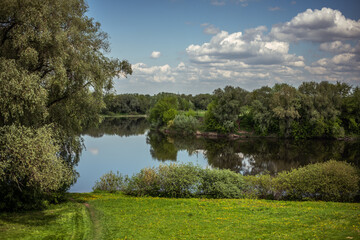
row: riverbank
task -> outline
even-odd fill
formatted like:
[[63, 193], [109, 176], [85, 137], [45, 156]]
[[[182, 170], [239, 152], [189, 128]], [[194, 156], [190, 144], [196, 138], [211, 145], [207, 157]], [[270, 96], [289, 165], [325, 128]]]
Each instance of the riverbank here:
[[102, 114], [101, 117], [106, 118], [144, 118], [149, 117], [145, 114], [114, 114], [108, 115]]
[[48, 210], [17, 213], [0, 213], [0, 223], [1, 239], [160, 239], [299, 239], [360, 239], [360, 203], [306, 202], [257, 200], [249, 199], [185, 199], [138, 197], [132, 197], [117, 193], [113, 194], [105, 193], [73, 193], [68, 195], [69, 202], [51, 206]]
[[[288, 139], [295, 139], [293, 138], [288, 138], [280, 137], [274, 134], [271, 134], [266, 136], [262, 136], [257, 134], [253, 131], [240, 130], [236, 132], [230, 133], [225, 133], [211, 132], [201, 131], [197, 130], [196, 132], [191, 135], [193, 135], [197, 137], [201, 137], [209, 139], [214, 139], [227, 138], [231, 140], [241, 139], [248, 138], [267, 138]], [[350, 136], [346, 136], [337, 138], [309, 138], [312, 139], [338, 140], [345, 141], [350, 141], [359, 140], [360, 136], [354, 135], [348, 135]], [[184, 133], [175, 131], [167, 128], [162, 128], [164, 129], [159, 129], [159, 131], [165, 134], [172, 135], [184, 135]]]

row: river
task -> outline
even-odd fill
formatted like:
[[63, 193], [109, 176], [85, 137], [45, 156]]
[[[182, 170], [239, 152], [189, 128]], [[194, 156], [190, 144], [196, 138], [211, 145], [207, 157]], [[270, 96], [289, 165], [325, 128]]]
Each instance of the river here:
[[98, 128], [86, 130], [83, 135], [85, 148], [82, 153], [80, 161], [76, 169], [80, 175], [76, 183], [71, 187], [70, 192], [91, 192], [96, 180], [109, 171], [118, 171], [123, 174], [131, 175], [138, 172], [145, 167], [155, 167], [161, 164], [178, 163], [192, 163], [204, 167], [230, 169], [243, 175], [265, 173], [275, 174], [281, 171], [288, 170], [316, 162], [322, 162], [332, 159], [348, 162], [360, 167], [360, 141], [318, 140], [303, 140], [299, 141], [270, 138], [258, 138], [233, 140], [223, 139], [209, 139], [179, 136], [166, 136], [160, 133], [149, 130], [149, 125], [145, 118], [106, 118]]

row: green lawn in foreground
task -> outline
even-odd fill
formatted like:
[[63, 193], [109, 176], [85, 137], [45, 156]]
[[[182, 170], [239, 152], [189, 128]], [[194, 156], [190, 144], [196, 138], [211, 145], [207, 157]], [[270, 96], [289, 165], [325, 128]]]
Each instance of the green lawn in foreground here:
[[0, 239], [59, 239], [92, 239], [93, 232], [92, 230], [92, 224], [90, 220], [89, 213], [84, 205], [79, 203], [68, 202], [57, 205], [52, 205], [49, 209], [41, 211], [31, 211], [15, 213], [0, 213]]
[[58, 236], [58, 239], [360, 239], [360, 203], [304, 202], [292, 202], [242, 199], [230, 200], [191, 199], [141, 198], [124, 196], [120, 194], [95, 193], [93, 194], [71, 194], [70, 196], [77, 201], [89, 203], [91, 211], [81, 204], [71, 203], [62, 204], [42, 212], [49, 216], [42, 218], [40, 212], [30, 212], [22, 214], [0, 214], [0, 224], [1, 238], [5, 235], [9, 239], [34, 239], [56, 239], [48, 236]]

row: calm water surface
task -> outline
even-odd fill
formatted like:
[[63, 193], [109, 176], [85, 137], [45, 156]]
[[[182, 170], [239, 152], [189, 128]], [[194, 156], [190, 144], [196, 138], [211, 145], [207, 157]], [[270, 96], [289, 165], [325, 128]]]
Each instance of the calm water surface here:
[[247, 175], [268, 172], [273, 175], [281, 171], [299, 167], [311, 163], [326, 161], [330, 159], [344, 160], [360, 167], [360, 141], [305, 140], [301, 141], [270, 139], [243, 139], [232, 141], [225, 139], [208, 139], [192, 137], [166, 136], [149, 130], [149, 126], [145, 118], [115, 118], [106, 120], [96, 129], [90, 129], [83, 135], [85, 148], [82, 153], [81, 159], [77, 167], [80, 176], [69, 192], [90, 192], [95, 182], [104, 174], [110, 171], [131, 175], [138, 172], [145, 167], [155, 167], [162, 163], [183, 163], [190, 162], [203, 167], [224, 168]]

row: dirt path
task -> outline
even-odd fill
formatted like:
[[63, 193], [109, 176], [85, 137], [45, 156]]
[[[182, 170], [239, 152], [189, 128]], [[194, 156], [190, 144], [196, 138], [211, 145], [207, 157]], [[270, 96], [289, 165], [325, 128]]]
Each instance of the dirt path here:
[[92, 224], [92, 231], [93, 237], [92, 239], [96, 240], [100, 240], [101, 238], [101, 226], [99, 220], [96, 216], [95, 211], [92, 206], [88, 203], [80, 203], [73, 199], [74, 198], [69, 198], [71, 201], [76, 203], [83, 204], [86, 208], [89, 213], [90, 217], [90, 220]]
[[90, 215], [90, 219], [93, 225], [93, 239], [96, 240], [101, 239], [101, 226], [99, 220], [96, 216], [95, 211], [92, 206], [88, 203], [83, 203], [83, 204], [87, 209], [88, 210]]

